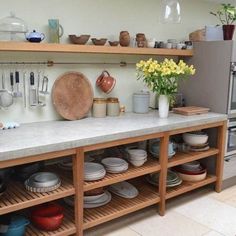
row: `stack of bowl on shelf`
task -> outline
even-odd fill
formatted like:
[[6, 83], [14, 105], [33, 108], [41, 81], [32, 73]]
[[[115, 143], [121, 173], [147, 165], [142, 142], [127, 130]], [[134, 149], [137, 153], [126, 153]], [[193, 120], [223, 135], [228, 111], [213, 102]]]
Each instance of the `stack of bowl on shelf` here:
[[136, 187], [129, 183], [125, 181], [117, 183], [116, 183], [109, 186], [108, 190], [112, 193], [121, 197], [131, 199], [131, 198], [135, 198], [139, 193]]
[[103, 166], [103, 165], [96, 163], [89, 162], [85, 162], [84, 165], [84, 180], [87, 181], [93, 181], [102, 179], [106, 175], [106, 171], [104, 167]]
[[[167, 173], [166, 186], [169, 187], [174, 187], [180, 185], [182, 183], [182, 179], [180, 177], [176, 172], [170, 170], [169, 169]], [[151, 184], [155, 186], [159, 186], [159, 180], [160, 174], [158, 171], [157, 173], [153, 173], [148, 175], [146, 178], [147, 181]]]
[[187, 150], [190, 151], [194, 151], [196, 152], [201, 151], [205, 151], [209, 149], [208, 136], [206, 133], [200, 132], [193, 132], [189, 133], [184, 133], [183, 135], [183, 139], [184, 141], [187, 145]]
[[207, 175], [207, 171], [205, 167], [203, 167], [199, 161], [194, 161], [192, 162], [186, 163], [176, 167], [175, 169], [178, 173], [182, 180], [192, 182], [196, 182], [201, 181], [205, 179]]
[[49, 172], [39, 172], [32, 175], [24, 182], [25, 188], [29, 191], [33, 192], [37, 192], [41, 193], [53, 191], [60, 187], [61, 185], [61, 181], [59, 177], [55, 173]]
[[106, 171], [110, 173], [120, 173], [124, 172], [128, 170], [128, 163], [124, 160], [120, 158], [113, 157], [110, 157], [102, 159], [101, 163], [105, 166]]
[[[149, 147], [149, 151], [153, 157], [159, 158], [160, 148], [160, 139], [155, 139], [157, 140], [152, 140], [152, 141]], [[174, 146], [173, 142], [170, 141], [168, 147], [168, 157], [169, 159], [173, 157], [176, 153], [174, 150]]]
[[[111, 197], [112, 198], [110, 193], [102, 188], [98, 188], [98, 189], [91, 190], [89, 191], [84, 193], [84, 208], [94, 208], [99, 207], [105, 205], [111, 201]], [[70, 206], [73, 207], [74, 207], [74, 196], [72, 196], [64, 198], [65, 203]]]
[[147, 152], [145, 150], [139, 149], [131, 149], [127, 148], [126, 150], [128, 155], [127, 154], [127, 159], [133, 166], [138, 167], [143, 165], [147, 160]]

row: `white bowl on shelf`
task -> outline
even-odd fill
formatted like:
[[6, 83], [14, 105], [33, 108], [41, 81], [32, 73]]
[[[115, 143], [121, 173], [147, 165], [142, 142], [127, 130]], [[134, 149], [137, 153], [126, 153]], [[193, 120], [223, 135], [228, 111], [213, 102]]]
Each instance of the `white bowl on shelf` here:
[[142, 160], [129, 160], [131, 164], [135, 166], [135, 167], [139, 167], [143, 165], [147, 160], [148, 159], [144, 159]]
[[194, 175], [179, 173], [178, 171], [178, 174], [183, 181], [192, 182], [197, 182], [201, 181], [205, 179], [207, 175], [207, 171], [206, 171], [202, 174]]
[[197, 134], [193, 133], [185, 133], [184, 132], [183, 137], [184, 142], [190, 145], [195, 146], [202, 145], [206, 143], [207, 143], [208, 139], [208, 135], [203, 133], [198, 133], [200, 134], [196, 133]]

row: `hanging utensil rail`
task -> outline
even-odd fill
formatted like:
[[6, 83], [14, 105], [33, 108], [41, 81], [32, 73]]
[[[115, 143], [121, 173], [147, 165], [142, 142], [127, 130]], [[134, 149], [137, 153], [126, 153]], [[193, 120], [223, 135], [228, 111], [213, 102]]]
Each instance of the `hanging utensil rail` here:
[[29, 62], [0, 62], [0, 65], [45, 65], [49, 67], [51, 67], [55, 65], [88, 65], [92, 64], [97, 65], [119, 65], [120, 67], [124, 67], [128, 65], [133, 65], [137, 63], [133, 63], [129, 62], [129, 63], [123, 61], [119, 62], [107, 62], [109, 63], [103, 62], [55, 62], [51, 60], [47, 60], [49, 61]]

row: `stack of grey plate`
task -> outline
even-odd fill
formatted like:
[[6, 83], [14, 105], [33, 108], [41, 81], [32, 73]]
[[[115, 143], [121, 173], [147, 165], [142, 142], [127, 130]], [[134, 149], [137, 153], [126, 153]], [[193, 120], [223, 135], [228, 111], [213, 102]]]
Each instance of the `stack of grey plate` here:
[[[182, 182], [182, 180], [177, 173], [170, 170], [169, 169], [167, 173], [166, 186], [169, 187], [174, 187], [180, 185]], [[147, 176], [147, 178], [146, 178], [149, 183], [155, 186], [158, 186], [159, 184], [159, 177], [160, 173], [158, 171], [157, 173], [153, 173]]]
[[110, 173], [120, 173], [124, 172], [128, 170], [128, 164], [124, 159], [113, 157], [108, 157], [110, 158], [106, 158], [101, 161], [101, 162], [105, 167], [106, 171]]
[[55, 174], [51, 172], [39, 172], [30, 176], [24, 183], [27, 190], [33, 192], [47, 192], [52, 191], [60, 187], [61, 183], [61, 181], [59, 177]]
[[[101, 194], [92, 196], [84, 196], [84, 208], [94, 208], [99, 207], [105, 205], [110, 202], [112, 198], [111, 194], [107, 191], [105, 191]], [[72, 207], [74, 207], [74, 196], [72, 196], [64, 198], [65, 203]]]
[[104, 178], [105, 174], [106, 176], [106, 171], [104, 167], [103, 166], [103, 165], [97, 163], [89, 162], [85, 162], [84, 165], [84, 180], [87, 181], [93, 181], [98, 180]]
[[129, 183], [125, 181], [110, 185], [108, 189], [112, 193], [124, 198], [135, 198], [139, 193], [136, 187]]

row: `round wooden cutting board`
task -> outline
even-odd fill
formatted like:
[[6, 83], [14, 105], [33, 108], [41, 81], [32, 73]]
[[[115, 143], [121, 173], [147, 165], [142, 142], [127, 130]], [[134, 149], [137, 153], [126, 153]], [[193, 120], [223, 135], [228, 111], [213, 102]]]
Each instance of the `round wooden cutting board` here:
[[59, 77], [55, 82], [52, 89], [52, 97], [53, 103], [57, 112], [64, 118], [68, 120], [76, 120], [85, 117], [88, 113], [92, 105], [93, 101], [93, 92], [92, 87], [89, 81], [82, 73], [76, 72], [67, 72]]

